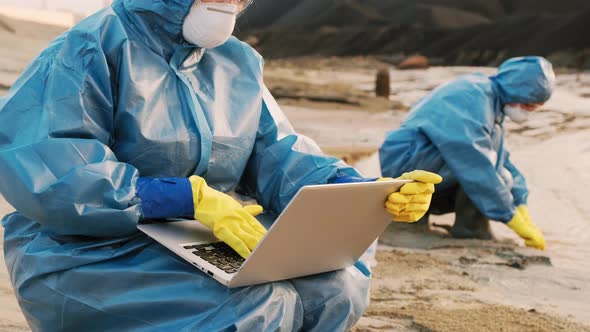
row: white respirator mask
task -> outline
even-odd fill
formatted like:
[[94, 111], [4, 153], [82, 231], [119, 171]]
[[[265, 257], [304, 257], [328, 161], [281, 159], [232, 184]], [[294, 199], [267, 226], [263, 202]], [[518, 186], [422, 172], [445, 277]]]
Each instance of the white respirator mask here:
[[239, 9], [237, 5], [228, 3], [204, 3], [197, 0], [192, 7], [183, 24], [183, 36], [186, 41], [197, 46], [204, 48], [214, 48], [219, 46], [226, 42], [230, 37], [234, 29]]
[[529, 118], [529, 112], [528, 112], [519, 106], [516, 106], [506, 105], [503, 107], [503, 111], [513, 122], [518, 123], [522, 123], [526, 122]]

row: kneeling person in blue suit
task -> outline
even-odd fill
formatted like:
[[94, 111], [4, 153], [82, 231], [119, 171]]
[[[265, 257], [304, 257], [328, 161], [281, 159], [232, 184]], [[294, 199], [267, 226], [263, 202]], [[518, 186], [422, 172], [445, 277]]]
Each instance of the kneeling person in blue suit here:
[[522, 57], [508, 60], [500, 66], [497, 74], [491, 77], [480, 74], [463, 76], [440, 87], [417, 103], [399, 129], [389, 133], [379, 152], [383, 176], [390, 176], [416, 168], [438, 173], [444, 178], [432, 200], [430, 210], [423, 220], [427, 222], [429, 214], [441, 214], [456, 212], [455, 224], [448, 229], [452, 235], [459, 238], [475, 238], [488, 239], [492, 237], [489, 226], [489, 219], [505, 223], [524, 239], [527, 246], [544, 250], [545, 242], [542, 232], [531, 220], [527, 207], [528, 191], [524, 177], [510, 160], [509, 153], [504, 142], [504, 118], [508, 117], [517, 122], [524, 121], [550, 98], [554, 88], [555, 76], [551, 64], [542, 57]]

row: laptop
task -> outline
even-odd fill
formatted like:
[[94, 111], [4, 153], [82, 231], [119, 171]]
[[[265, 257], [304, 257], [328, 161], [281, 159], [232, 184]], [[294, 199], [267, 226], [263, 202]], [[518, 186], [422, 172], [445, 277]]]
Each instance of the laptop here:
[[272, 225], [249, 257], [245, 261], [228, 246], [217, 239], [209, 229], [194, 220], [187, 220], [150, 224], [142, 224], [138, 226], [140, 230], [199, 269], [227, 287], [240, 287], [312, 275], [346, 268], [354, 264], [386, 228], [393, 219], [383, 206], [390, 193], [397, 191], [402, 185], [412, 181], [402, 180], [378, 182], [303, 186], [273, 224], [273, 216], [265, 213], [256, 218], [264, 225]]

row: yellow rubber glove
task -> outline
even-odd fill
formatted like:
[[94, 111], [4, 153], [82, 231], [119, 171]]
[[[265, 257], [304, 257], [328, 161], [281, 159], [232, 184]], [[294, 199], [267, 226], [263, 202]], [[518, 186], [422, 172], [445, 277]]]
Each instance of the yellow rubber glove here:
[[243, 206], [230, 196], [209, 187], [203, 178], [197, 176], [193, 176], [189, 178], [192, 187], [194, 208], [195, 213], [194, 217], [204, 225], [212, 230], [216, 237], [227, 244], [237, 252], [244, 259], [248, 257], [256, 246], [266, 233], [266, 228], [254, 217], [263, 211], [262, 207], [258, 205]]
[[523, 205], [518, 207], [514, 216], [510, 222], [507, 225], [522, 238], [525, 240], [525, 245], [529, 247], [535, 248], [541, 250], [545, 250], [545, 240], [542, 231], [535, 225], [530, 217], [529, 212], [527, 207]]
[[[412, 172], [406, 173], [396, 179], [401, 180], [412, 180], [416, 182], [406, 184], [401, 188], [399, 192], [393, 193], [389, 196], [385, 204], [387, 211], [393, 215], [393, 221], [400, 222], [416, 222], [425, 215], [429, 208], [434, 190], [434, 185], [443, 181], [442, 177], [434, 173], [418, 170]], [[387, 180], [391, 178], [382, 178], [381, 180]]]

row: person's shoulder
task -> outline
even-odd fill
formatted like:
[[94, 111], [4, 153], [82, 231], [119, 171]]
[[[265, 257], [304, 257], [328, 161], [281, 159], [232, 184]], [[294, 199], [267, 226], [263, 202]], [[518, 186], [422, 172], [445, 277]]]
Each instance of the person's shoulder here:
[[119, 18], [112, 10], [104, 9], [92, 15], [75, 25], [52, 41], [36, 60], [44, 62], [51, 63], [59, 58], [59, 62], [70, 68], [79, 72], [86, 72], [91, 64], [106, 61], [107, 54], [114, 54], [113, 50], [120, 47], [127, 40], [126, 34]]
[[250, 45], [234, 36], [232, 36], [228, 41], [228, 42], [233, 44], [234, 45], [238, 45], [245, 51], [248, 56], [256, 59], [260, 61], [262, 61], [262, 56], [251, 46]]
[[74, 26], [66, 33], [68, 38], [78, 41], [80, 46], [96, 46], [105, 49], [119, 46], [129, 38], [124, 24], [121, 19], [110, 6], [104, 9], [86, 18]]
[[480, 74], [470, 74], [460, 76], [438, 87], [433, 91], [418, 102], [412, 109], [412, 114], [407, 119], [424, 117], [431, 121], [436, 117], [432, 114], [439, 114], [442, 116], [450, 116], [450, 110], [456, 113], [470, 112], [475, 105], [485, 105], [493, 98], [493, 94], [491, 82], [487, 76]]
[[460, 76], [438, 87], [433, 94], [440, 96], [453, 95], [468, 93], [475, 95], [488, 95], [493, 92], [492, 87], [492, 82], [487, 75], [479, 73], [475, 73], [473, 74], [468, 74]]
[[246, 65], [250, 66], [258, 72], [259, 70], [261, 73], [264, 66], [264, 62], [263, 58], [256, 50], [246, 43], [233, 36], [221, 46], [216, 49], [216, 51], [222, 53], [228, 57], [232, 57], [234, 61], [238, 62], [242, 68]]
[[459, 76], [452, 81], [450, 82], [454, 85], [483, 85], [490, 84], [491, 82], [488, 76], [485, 75], [481, 73], [470, 73], [472, 74], [467, 74]]

